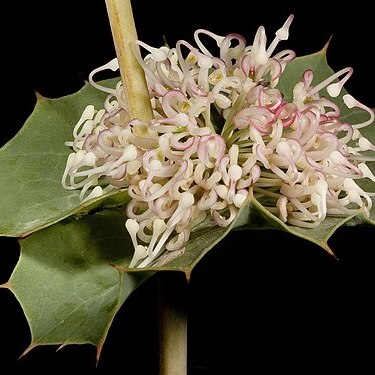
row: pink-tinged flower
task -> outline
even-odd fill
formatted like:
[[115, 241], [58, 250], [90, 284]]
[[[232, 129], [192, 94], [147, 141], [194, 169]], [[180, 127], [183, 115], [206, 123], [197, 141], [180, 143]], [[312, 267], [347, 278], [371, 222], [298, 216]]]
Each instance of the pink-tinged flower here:
[[[183, 253], [192, 230], [208, 219], [225, 228], [235, 219], [239, 210], [251, 193], [268, 210], [285, 223], [302, 227], [315, 228], [329, 215], [349, 216], [361, 209], [367, 216], [372, 206], [371, 194], [363, 190], [356, 182], [364, 177], [375, 183], [375, 178], [365, 162], [374, 160], [365, 151], [375, 151], [375, 146], [361, 134], [361, 129], [374, 121], [374, 112], [347, 94], [343, 96], [344, 104], [350, 109], [355, 107], [368, 112], [369, 118], [358, 125], [340, 121], [340, 108], [320, 91], [326, 89], [328, 96], [337, 97], [352, 73], [352, 68], [345, 68], [313, 86], [313, 70], [305, 70], [299, 82], [295, 82], [292, 100], [287, 101], [277, 85], [287, 64], [295, 58], [295, 53], [289, 49], [273, 54], [279, 42], [287, 39], [293, 16], [290, 16], [268, 46], [264, 27], [258, 29], [251, 45], [247, 45], [245, 38], [237, 34], [230, 34], [224, 37], [202, 29], [196, 30], [194, 37], [197, 47], [183, 40], [177, 42], [176, 47], [154, 48], [138, 40], [138, 45], [147, 51], [146, 57], [137, 56], [146, 74], [155, 118], [147, 124], [136, 118], [129, 120], [121, 81], [115, 89], [104, 88], [93, 81], [93, 76], [102, 69], [118, 70], [117, 59], [93, 71], [89, 78], [93, 86], [109, 94], [102, 109], [97, 111], [89, 104], [73, 130], [74, 141], [65, 143], [74, 150], [69, 156], [61, 184], [67, 189], [81, 189], [80, 199], [89, 200], [116, 189], [127, 188], [131, 200], [126, 207], [126, 226], [134, 246], [134, 255], [128, 267], [145, 267], [162, 264]], [[216, 52], [208, 49], [201, 39], [202, 35], [212, 38], [217, 46]]]

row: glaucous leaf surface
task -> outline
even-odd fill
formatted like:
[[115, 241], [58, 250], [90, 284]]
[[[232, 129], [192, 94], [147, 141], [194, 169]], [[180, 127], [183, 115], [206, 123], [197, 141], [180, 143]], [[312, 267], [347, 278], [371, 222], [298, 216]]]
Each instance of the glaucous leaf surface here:
[[[85, 105], [94, 104], [100, 107], [104, 96], [91, 88], [86, 87], [78, 93], [58, 100], [43, 99], [38, 102], [34, 112], [19, 134], [0, 151], [0, 195], [3, 201], [0, 208], [1, 234], [6, 235], [21, 236], [52, 224], [21, 241], [21, 257], [6, 287], [14, 293], [23, 308], [32, 332], [31, 348], [37, 345], [52, 344], [91, 343], [97, 346], [99, 352], [114, 316], [126, 299], [152, 272], [172, 270], [182, 271], [189, 277], [192, 270], [208, 251], [233, 229], [262, 229], [269, 228], [286, 231], [315, 243], [329, 251], [328, 239], [340, 225], [375, 224], [375, 211], [373, 207], [369, 219], [361, 211], [349, 218], [328, 217], [317, 229], [300, 228], [287, 225], [271, 214], [253, 197], [249, 197], [247, 204], [242, 207], [236, 221], [226, 228], [218, 227], [209, 222], [194, 231], [183, 253], [169, 253], [152, 267], [145, 269], [127, 269], [134, 249], [124, 226], [126, 218], [120, 209], [111, 209], [78, 218], [62, 219], [80, 212], [85, 213], [94, 207], [101, 208], [106, 204], [101, 198], [87, 207], [78, 203], [79, 192], [67, 192], [61, 187], [60, 180], [69, 151], [63, 142], [71, 138], [72, 129]], [[324, 50], [317, 53], [299, 58], [288, 65], [278, 85], [287, 98], [291, 98], [293, 86], [299, 80], [306, 69], [314, 69], [314, 83], [320, 82], [332, 74]], [[360, 110], [348, 110], [342, 103], [343, 90], [339, 98], [333, 99], [341, 108], [343, 118], [352, 123], [360, 122], [368, 116]], [[126, 192], [114, 195], [109, 205], [119, 205], [127, 200]], [[363, 129], [364, 135], [375, 143], [375, 124]], [[365, 179], [360, 183], [368, 191], [375, 192], [374, 184]], [[375, 163], [369, 163], [371, 170], [375, 173]]]
[[152, 273], [125, 273], [115, 267], [132, 255], [131, 244], [124, 225], [124, 215], [120, 209], [112, 209], [85, 216], [78, 221], [72, 218], [41, 230], [20, 241], [21, 247], [21, 256], [8, 282], [3, 286], [11, 290], [20, 303], [31, 329], [32, 341], [28, 350], [40, 345], [55, 344], [61, 345], [90, 343], [96, 346], [99, 355], [114, 316], [127, 298]]
[[[61, 179], [70, 150], [64, 143], [73, 139], [72, 130], [79, 119], [83, 110], [88, 104], [92, 104], [99, 109], [103, 107], [103, 102], [107, 94], [103, 93], [89, 85], [85, 85], [79, 92], [59, 99], [50, 99], [38, 97], [37, 103], [33, 112], [17, 135], [0, 149], [0, 236], [10, 236], [21, 237], [59, 221], [64, 218], [78, 213], [83, 214], [93, 209], [117, 206], [125, 203], [128, 197], [126, 192], [120, 191], [97, 198], [85, 203], [80, 203], [78, 190], [68, 191], [62, 188]], [[118, 79], [105, 81], [106, 86], [114, 86]]]

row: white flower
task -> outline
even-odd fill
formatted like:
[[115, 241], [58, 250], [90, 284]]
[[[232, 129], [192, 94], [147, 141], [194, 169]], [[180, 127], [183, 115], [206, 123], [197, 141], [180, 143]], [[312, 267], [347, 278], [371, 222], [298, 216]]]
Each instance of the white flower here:
[[[364, 155], [364, 151], [375, 150], [374, 146], [360, 133], [360, 129], [374, 122], [374, 113], [347, 93], [342, 99], [348, 108], [357, 107], [368, 112], [369, 119], [359, 124], [350, 124], [340, 121], [340, 107], [319, 93], [325, 87], [330, 96], [337, 97], [352, 72], [352, 68], [345, 68], [312, 87], [313, 72], [307, 69], [294, 87], [292, 101], [288, 102], [277, 86], [286, 65], [296, 57], [294, 51], [286, 50], [273, 54], [279, 42], [287, 39], [293, 16], [290, 16], [268, 47], [264, 27], [259, 28], [251, 46], [241, 35], [233, 34], [223, 37], [202, 29], [196, 31], [194, 37], [198, 48], [185, 41], [179, 41], [174, 49], [167, 47], [155, 48], [139, 41], [138, 45], [149, 52], [145, 58], [138, 57], [146, 73], [155, 118], [149, 124], [137, 119], [128, 120], [121, 83], [113, 90], [98, 85], [92, 79], [94, 74], [103, 69], [118, 69], [116, 59], [92, 72], [89, 79], [93, 85], [109, 94], [103, 109], [96, 112], [92, 105], [86, 108], [73, 131], [74, 141], [65, 143], [75, 151], [69, 156], [62, 180], [65, 189], [81, 189], [81, 200], [88, 200], [115, 189], [126, 188], [131, 199], [126, 208], [127, 217], [126, 226], [132, 240], [135, 252], [129, 266], [141, 268], [163, 263], [184, 252], [192, 230], [208, 217], [219, 226], [226, 227], [232, 222], [249, 195], [253, 194], [265, 208], [288, 224], [311, 228], [318, 226], [328, 215], [349, 216], [360, 209], [368, 215], [372, 205], [371, 194], [361, 189], [355, 181], [365, 177], [375, 182], [375, 177], [365, 163], [375, 158]], [[208, 50], [200, 38], [202, 34], [212, 38], [218, 47], [217, 53]]]

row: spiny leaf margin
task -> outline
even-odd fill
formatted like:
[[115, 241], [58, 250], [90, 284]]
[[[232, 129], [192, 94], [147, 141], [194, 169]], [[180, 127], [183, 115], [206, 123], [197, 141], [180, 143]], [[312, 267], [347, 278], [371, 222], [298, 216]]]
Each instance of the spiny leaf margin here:
[[25, 353], [40, 345], [92, 344], [96, 346], [98, 358], [112, 322], [117, 312], [133, 291], [153, 274], [149, 272], [137, 273], [123, 273], [115, 265], [120, 264], [132, 253], [130, 241], [125, 232], [123, 211], [117, 209], [113, 209], [86, 216], [80, 220], [68, 219], [39, 231], [24, 239], [20, 240], [21, 250], [20, 258], [8, 282], [1, 287], [10, 289], [20, 303], [29, 325], [32, 338], [31, 342]]
[[[87, 105], [92, 104], [98, 109], [102, 109], [106, 94], [86, 84], [81, 90], [74, 94], [57, 99], [47, 99], [39, 96], [33, 112], [17, 135], [0, 149], [0, 236], [23, 237], [72, 215], [84, 215], [90, 211], [123, 205], [129, 200], [127, 192], [123, 190], [116, 191], [84, 203], [80, 203], [78, 190], [70, 191], [64, 190], [61, 185], [61, 178], [71, 149], [63, 143], [72, 139], [72, 130]], [[116, 78], [101, 82], [103, 86], [113, 87], [120, 78]]]

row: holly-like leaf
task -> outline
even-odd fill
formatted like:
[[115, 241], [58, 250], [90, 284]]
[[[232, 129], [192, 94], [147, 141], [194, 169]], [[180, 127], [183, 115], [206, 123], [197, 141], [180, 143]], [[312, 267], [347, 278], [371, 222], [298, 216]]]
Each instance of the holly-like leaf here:
[[[185, 252], [167, 253], [151, 267], [142, 270], [175, 271], [182, 271], [189, 277], [193, 269], [202, 258], [221, 240], [232, 230], [261, 230], [268, 229], [281, 230], [305, 239], [316, 244], [332, 254], [333, 252], [328, 245], [328, 241], [337, 228], [352, 220], [352, 225], [366, 222], [375, 226], [375, 222], [365, 217], [360, 209], [357, 214], [347, 218], [329, 217], [322, 222], [318, 227], [313, 229], [294, 227], [286, 224], [268, 211], [252, 196], [246, 204], [242, 207], [236, 220], [229, 226], [225, 228], [211, 225], [193, 232], [190, 239], [185, 245]], [[138, 269], [124, 269], [128, 272], [141, 271]], [[249, 247], [251, 247], [251, 241], [249, 241]]]
[[[314, 74], [312, 85], [316, 85], [332, 75], [334, 72], [327, 62], [327, 56], [328, 42], [322, 50], [316, 53], [300, 57], [296, 59], [287, 65], [280, 79], [278, 87], [284, 95], [287, 100], [292, 100], [293, 87], [300, 80], [305, 70], [311, 69]], [[351, 225], [366, 224], [375, 225], [375, 198], [372, 196], [373, 206], [369, 218], [361, 212], [353, 218], [349, 220], [332, 218], [328, 218], [316, 229], [312, 232], [303, 228], [290, 228], [293, 233], [309, 239], [311, 237], [319, 239], [320, 237], [319, 231], [326, 227], [333, 231], [338, 227], [342, 225]], [[344, 103], [342, 97], [348, 93], [344, 87], [337, 98], [330, 97], [325, 87], [320, 94], [325, 96], [339, 107], [340, 111], [340, 121], [352, 124], [360, 123], [368, 120], [369, 115], [363, 110], [357, 108], [349, 109]], [[361, 133], [375, 145], [375, 122], [367, 127], [361, 128]], [[375, 192], [374, 184], [368, 179], [364, 179], [358, 182], [361, 187], [366, 191], [371, 192]], [[374, 174], [375, 169], [375, 162], [366, 163]], [[375, 152], [368, 152], [369, 156], [375, 157]]]
[[[326, 54], [328, 46], [328, 42], [321, 51], [312, 54], [299, 57], [287, 64], [278, 84], [277, 87], [283, 94], [286, 101], [293, 101], [293, 89], [296, 83], [301, 81], [303, 73], [310, 68], [313, 72], [314, 78], [312, 84], [313, 86], [321, 82], [326, 78], [333, 74], [333, 70], [329, 66], [327, 62]], [[326, 93], [325, 88], [324, 91]]]
[[[367, 224], [375, 226], [375, 198], [373, 197], [373, 207], [368, 218], [361, 209], [354, 216], [345, 218], [335, 217], [327, 217], [317, 228], [311, 229], [287, 225], [266, 210], [255, 198], [251, 197], [246, 205], [241, 209], [237, 221], [227, 228], [207, 227], [193, 233], [184, 253], [175, 258], [173, 253], [167, 255], [164, 262], [156, 268], [164, 270], [179, 270], [189, 274], [193, 268], [209, 250], [233, 229], [273, 229], [282, 230], [303, 238], [318, 245], [327, 251], [333, 253], [328, 244], [328, 240], [332, 236], [336, 229], [343, 225], [350, 225]], [[293, 86], [300, 81], [303, 74], [308, 68], [314, 71], [314, 86], [335, 73], [328, 65], [326, 55], [328, 44], [320, 51], [310, 55], [299, 57], [287, 65], [278, 85], [287, 100], [292, 100]], [[339, 106], [342, 120], [355, 124], [366, 120], [369, 116], [365, 111], [357, 109], [348, 109], [344, 104], [342, 98], [347, 92], [344, 88], [338, 98], [330, 98], [325, 88], [323, 94]], [[374, 145], [375, 142], [375, 123], [360, 130]], [[364, 179], [359, 183], [365, 191], [375, 193], [375, 184], [368, 179]], [[375, 163], [371, 161], [368, 165], [375, 174]], [[169, 256], [171, 261], [167, 262]]]
[[132, 274], [121, 272], [114, 265], [119, 264], [132, 255], [132, 247], [124, 225], [124, 216], [122, 211], [114, 209], [86, 216], [78, 221], [74, 219], [67, 220], [39, 231], [20, 241], [21, 247], [21, 256], [7, 284], [3, 286], [9, 288], [20, 302], [31, 329], [32, 341], [27, 351], [39, 345], [54, 344], [62, 345], [91, 343], [96, 346], [99, 354], [114, 316], [127, 298], [151, 274], [145, 272]]
[[[18, 134], [0, 150], [0, 236], [24, 236], [34, 231], [55, 223], [64, 218], [74, 214], [83, 214], [95, 208], [110, 207], [122, 205], [128, 200], [127, 192], [120, 191], [95, 199], [81, 205], [79, 199], [79, 191], [65, 191], [61, 185], [61, 179], [70, 150], [64, 142], [72, 139], [72, 130], [80, 117], [84, 108], [89, 104], [93, 104], [98, 109], [102, 108], [106, 94], [94, 88], [89, 84], [76, 93], [59, 99], [49, 99], [38, 97], [35, 109]], [[118, 79], [103, 81], [103, 85], [114, 86]]]
[[[293, 88], [297, 82], [301, 81], [303, 73], [308, 69], [313, 70], [313, 78], [312, 85], [314, 86], [318, 84], [335, 73], [328, 63], [326, 54], [328, 47], [328, 42], [321, 51], [308, 55], [299, 57], [287, 64], [285, 70], [281, 76], [277, 87], [283, 94], [287, 101], [293, 101]], [[340, 94], [338, 97], [334, 98], [330, 96], [325, 88], [321, 90], [320, 95], [326, 97], [340, 108], [340, 118], [342, 122], [348, 122], [352, 124], [362, 122], [368, 118], [368, 114], [364, 111], [357, 108], [349, 109], [344, 103], [342, 97], [349, 92], [344, 88], [342, 89]], [[368, 133], [373, 126], [370, 126], [361, 130], [366, 137]]]
[[[339, 226], [365, 223], [375, 226], [375, 210], [372, 209], [368, 219], [361, 210], [350, 218], [328, 217], [319, 227], [312, 229], [289, 226], [267, 211], [253, 196], [241, 209], [236, 221], [225, 229], [209, 223], [193, 232], [184, 252], [168, 252], [151, 267], [144, 269], [127, 269], [133, 252], [133, 246], [124, 227], [125, 216], [122, 211], [114, 209], [85, 216], [78, 220], [65, 220], [38, 232], [21, 241], [21, 257], [9, 281], [6, 285], [17, 297], [24, 310], [32, 332], [32, 342], [30, 347], [47, 344], [92, 343], [100, 350], [115, 314], [132, 291], [153, 272], [171, 270], [183, 271], [188, 277], [196, 264], [232, 229], [270, 229], [283, 230], [315, 243], [330, 252], [328, 240]], [[94, 90], [86, 88], [78, 95], [82, 105], [77, 106], [76, 99], [63, 98], [62, 102], [45, 100], [39, 103], [26, 128], [7, 146], [1, 151], [0, 162], [10, 170], [13, 163], [16, 168], [26, 169], [27, 179], [18, 177], [19, 188], [14, 182], [12, 192], [1, 183], [2, 192], [12, 201], [3, 208], [2, 229], [6, 235], [24, 234], [56, 222], [83, 209], [78, 200], [78, 192], [66, 192], [59, 186], [68, 151], [63, 142], [70, 138], [71, 130], [85, 105], [91, 103], [101, 105], [99, 94]], [[279, 84], [287, 98], [291, 96], [293, 84], [299, 81], [305, 69], [314, 69], [315, 85], [333, 73], [326, 61], [325, 49], [319, 53], [299, 58], [289, 64]], [[343, 119], [352, 123], [362, 122], [366, 117], [366, 112], [347, 109], [342, 103], [343, 91], [339, 98], [333, 99], [341, 107]], [[36, 115], [42, 107], [45, 119], [57, 118], [62, 128], [49, 138], [44, 133], [42, 144], [39, 137], [39, 132], [46, 132], [45, 123], [52, 125]], [[375, 125], [362, 129], [366, 137], [375, 144]], [[361, 183], [366, 191], [375, 192], [374, 184], [365, 178]], [[44, 192], [44, 185], [36, 189], [37, 181], [48, 181], [48, 193]], [[32, 130], [37, 139], [29, 139], [24, 134]], [[18, 209], [21, 213], [11, 212], [9, 221], [3, 213]], [[50, 160], [46, 161], [45, 144], [50, 151]], [[66, 117], [73, 107], [75, 115]], [[371, 170], [375, 172], [374, 163], [369, 163]], [[33, 204], [36, 212], [29, 212]], [[25, 193], [26, 198], [16, 202]], [[36, 159], [41, 165], [36, 167]], [[41, 220], [40, 224], [31, 221]]]

